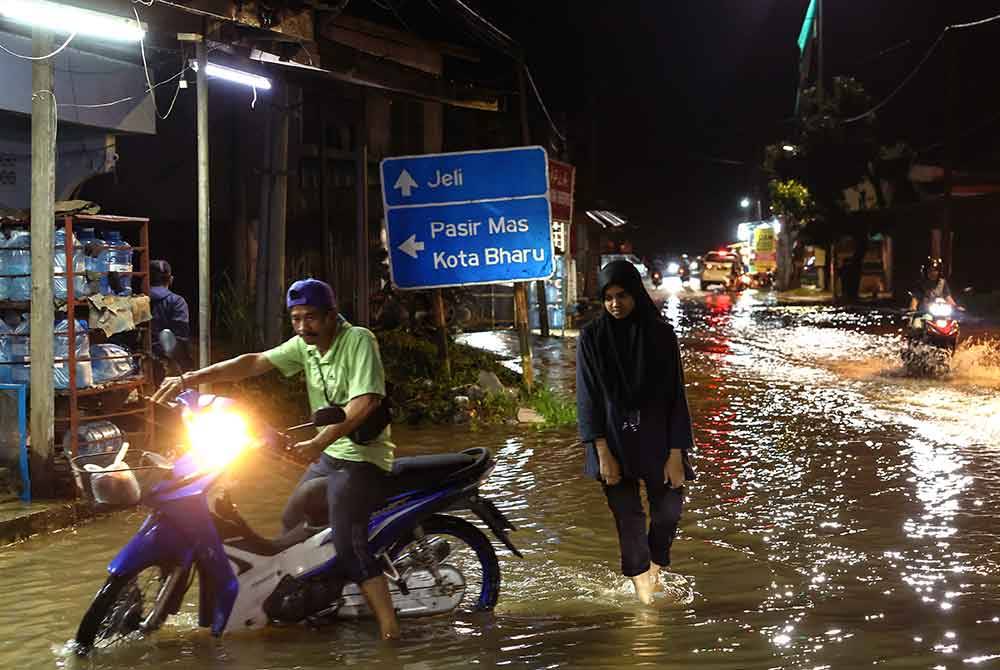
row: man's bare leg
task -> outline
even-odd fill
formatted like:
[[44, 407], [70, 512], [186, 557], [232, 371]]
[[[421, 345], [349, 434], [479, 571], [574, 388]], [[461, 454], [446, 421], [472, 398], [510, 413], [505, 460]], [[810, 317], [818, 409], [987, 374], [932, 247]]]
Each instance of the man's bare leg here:
[[385, 640], [394, 640], [400, 638], [400, 629], [392, 602], [386, 578], [383, 574], [360, 583], [360, 587], [370, 608], [374, 614], [380, 628], [381, 638]]

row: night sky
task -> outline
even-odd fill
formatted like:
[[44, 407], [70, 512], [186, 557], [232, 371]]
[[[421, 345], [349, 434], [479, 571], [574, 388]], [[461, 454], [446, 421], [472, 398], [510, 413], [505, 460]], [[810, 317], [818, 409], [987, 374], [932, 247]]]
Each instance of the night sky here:
[[[652, 0], [598, 3], [563, 0], [466, 1], [525, 47], [534, 76], [552, 113], [569, 128], [572, 159], [591, 178], [587, 192], [578, 192], [578, 204], [601, 201], [640, 225], [636, 236], [649, 252], [678, 251], [701, 252], [730, 240], [741, 217], [740, 197], [764, 186], [755, 172], [764, 145], [790, 135], [800, 55], [795, 43], [809, 0]], [[846, 74], [860, 78], [876, 102], [889, 93], [915, 66], [946, 24], [985, 18], [1000, 12], [1000, 3], [980, 1], [870, 0], [863, 2], [825, 1], [826, 75]], [[994, 139], [1000, 126], [1000, 101], [994, 46], [1000, 36], [1000, 20], [988, 27], [959, 33], [960, 129], [982, 128], [963, 139], [959, 159], [986, 165], [997, 155]], [[903, 139], [919, 150], [944, 139], [945, 49], [938, 49], [915, 79], [878, 115], [885, 141]], [[412, 24], [425, 22], [428, 4], [417, 0], [396, 2], [401, 16]], [[941, 152], [933, 149], [922, 154], [921, 160], [941, 161]], [[383, 9], [386, 22], [394, 18]]]

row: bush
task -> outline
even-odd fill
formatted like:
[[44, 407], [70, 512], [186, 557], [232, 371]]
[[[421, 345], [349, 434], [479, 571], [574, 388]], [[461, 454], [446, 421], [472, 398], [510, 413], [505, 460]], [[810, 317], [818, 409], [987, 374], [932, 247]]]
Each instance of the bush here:
[[513, 418], [516, 414], [517, 404], [516, 398], [503, 394], [493, 394], [479, 399], [471, 397], [471, 387], [477, 383], [481, 371], [494, 372], [505, 385], [518, 385], [518, 376], [502, 365], [497, 357], [488, 352], [461, 344], [449, 343], [452, 377], [446, 378], [438, 354], [437, 346], [428, 340], [400, 330], [390, 330], [377, 333], [386, 376], [391, 388], [390, 393], [399, 411], [398, 419], [412, 423], [427, 421], [438, 423], [452, 423], [460, 413], [454, 401], [456, 396], [470, 395], [469, 414], [471, 421], [493, 423]]

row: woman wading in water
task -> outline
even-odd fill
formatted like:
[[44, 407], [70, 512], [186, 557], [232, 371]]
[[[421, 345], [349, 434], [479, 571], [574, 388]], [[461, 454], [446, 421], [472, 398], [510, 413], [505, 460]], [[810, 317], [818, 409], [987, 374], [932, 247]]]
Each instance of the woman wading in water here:
[[[586, 454], [585, 474], [600, 481], [615, 519], [620, 543], [622, 573], [632, 579], [640, 602], [651, 603], [659, 581], [659, 572], [670, 564], [670, 551], [682, 512], [685, 482], [694, 478], [688, 455], [693, 439], [678, 342], [673, 329], [663, 319], [643, 286], [637, 268], [625, 260], [608, 264], [599, 275], [600, 296], [604, 305], [603, 314], [581, 332], [577, 355], [577, 390], [579, 427]], [[648, 525], [639, 490], [640, 481], [644, 482], [650, 510]]]

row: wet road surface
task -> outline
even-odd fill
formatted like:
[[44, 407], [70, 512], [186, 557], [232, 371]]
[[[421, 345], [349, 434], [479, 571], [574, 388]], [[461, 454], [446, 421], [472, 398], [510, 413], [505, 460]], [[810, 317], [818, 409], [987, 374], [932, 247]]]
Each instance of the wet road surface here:
[[[394, 429], [401, 454], [441, 452], [478, 444], [492, 448], [500, 462], [485, 492], [520, 526], [513, 539], [526, 552], [524, 561], [499, 551], [505, 579], [496, 613], [404, 621], [406, 640], [393, 649], [377, 645], [372, 621], [318, 630], [291, 628], [215, 640], [194, 628], [191, 608], [151, 639], [81, 661], [67, 654], [65, 645], [104, 576], [106, 563], [140, 523], [141, 514], [121, 515], [0, 551], [0, 668], [326, 668], [340, 665], [416, 669], [508, 666], [534, 668], [629, 668], [637, 666], [724, 668], [1000, 668], [1000, 529], [994, 517], [1000, 501], [1000, 370], [993, 345], [980, 343], [959, 352], [957, 372], [947, 380], [912, 380], [902, 375], [895, 357], [900, 344], [895, 315], [888, 312], [766, 305], [749, 296], [737, 299], [666, 300], [664, 310], [680, 333], [696, 430], [698, 480], [691, 489], [665, 596], [652, 608], [634, 604], [630, 585], [618, 573], [613, 524], [598, 486], [579, 477], [580, 459], [572, 431]], [[264, 459], [234, 499], [262, 532], [275, 534], [281, 506], [297, 472]], [[571, 354], [552, 352], [552, 364], [571, 371]]]

